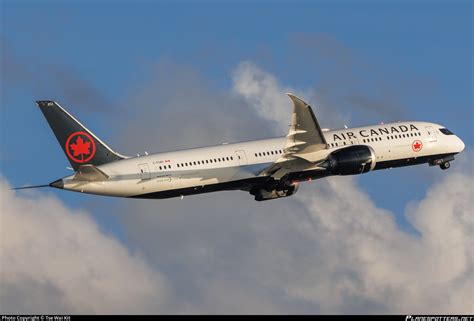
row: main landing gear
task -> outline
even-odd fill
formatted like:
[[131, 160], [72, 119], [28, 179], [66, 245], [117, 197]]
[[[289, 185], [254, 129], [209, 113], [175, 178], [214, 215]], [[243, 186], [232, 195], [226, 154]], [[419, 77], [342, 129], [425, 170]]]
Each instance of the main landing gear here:
[[450, 168], [450, 163], [448, 162], [444, 162], [439, 165], [442, 170], [446, 170]]

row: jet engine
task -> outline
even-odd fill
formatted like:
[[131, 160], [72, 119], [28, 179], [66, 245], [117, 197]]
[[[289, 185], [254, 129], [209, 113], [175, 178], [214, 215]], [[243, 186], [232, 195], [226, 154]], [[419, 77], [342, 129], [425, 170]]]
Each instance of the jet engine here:
[[256, 188], [250, 191], [250, 194], [254, 195], [256, 201], [261, 201], [290, 196], [296, 193], [299, 187], [299, 182], [292, 182], [282, 181], [271, 185], [267, 187], [262, 187]]
[[374, 150], [370, 146], [362, 145], [355, 145], [337, 150], [330, 154], [327, 160], [326, 165], [327, 169], [334, 175], [352, 175], [365, 173], [374, 169], [376, 164], [376, 159]]

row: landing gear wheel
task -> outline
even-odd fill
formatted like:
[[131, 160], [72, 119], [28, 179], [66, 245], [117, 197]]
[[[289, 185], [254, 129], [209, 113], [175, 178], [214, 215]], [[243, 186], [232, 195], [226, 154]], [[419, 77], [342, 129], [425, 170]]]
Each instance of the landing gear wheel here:
[[445, 162], [441, 164], [440, 163], [440, 168], [443, 170], [445, 170], [449, 168], [450, 168], [450, 164], [449, 162]]

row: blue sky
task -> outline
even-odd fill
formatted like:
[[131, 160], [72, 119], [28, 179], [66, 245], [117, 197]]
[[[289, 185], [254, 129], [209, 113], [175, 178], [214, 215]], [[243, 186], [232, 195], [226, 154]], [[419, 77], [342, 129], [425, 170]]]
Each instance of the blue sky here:
[[[472, 4], [467, 1], [442, 2], [390, 2], [384, 3], [343, 1], [333, 2], [299, 2], [291, 5], [285, 2], [231, 2], [223, 4], [216, 2], [121, 2], [113, 5], [107, 2], [5, 2], [2, 6], [2, 42], [18, 64], [30, 70], [44, 85], [38, 89], [7, 79], [3, 80], [2, 137], [2, 173], [15, 184], [45, 182], [63, 174], [66, 162], [34, 104], [35, 99], [56, 99], [66, 106], [70, 105], [58, 85], [49, 85], [51, 78], [42, 77], [43, 68], [58, 65], [92, 88], [114, 108], [135, 88], [147, 81], [147, 67], [156, 60], [169, 61], [198, 70], [218, 91], [231, 87], [231, 71], [240, 61], [251, 60], [278, 77], [284, 85], [297, 88], [317, 86], [322, 77], [331, 73], [332, 69], [319, 72], [318, 67], [324, 67], [317, 57], [293, 51], [295, 39], [316, 34], [332, 38], [344, 47], [358, 65], [354, 70], [364, 78], [375, 74], [399, 99], [404, 119], [425, 120], [445, 124], [463, 139], [469, 148], [473, 144], [472, 125]], [[403, 184], [417, 169], [410, 169], [408, 174], [392, 175], [378, 173], [364, 179], [378, 203], [400, 211], [404, 202], [412, 196], [420, 197], [427, 184], [417, 183], [414, 190]], [[71, 111], [97, 132], [112, 134], [106, 113], [92, 111], [92, 107], [84, 113]], [[370, 187], [390, 178], [398, 185], [402, 200], [378, 194], [379, 189]], [[354, 115], [354, 126], [387, 120], [375, 114], [368, 114], [362, 119]], [[14, 167], [33, 163], [42, 170], [18, 171]], [[361, 90], [370, 92], [379, 90], [369, 81]], [[40, 144], [31, 144], [31, 135], [41, 138]], [[120, 142], [112, 141], [111, 145], [120, 150]], [[34, 157], [31, 153], [49, 156]], [[136, 153], [143, 148], [138, 144]]]
[[[174, 65], [179, 69], [164, 68], [163, 71], [191, 70], [208, 91], [232, 95], [232, 73], [242, 61], [249, 61], [276, 77], [281, 86], [321, 93], [321, 100], [313, 103], [317, 114], [319, 103], [339, 114], [353, 126], [407, 119], [428, 121], [443, 124], [463, 139], [469, 151], [474, 143], [472, 124], [473, 117], [472, 2], [468, 1], [287, 1], [122, 1], [115, 3], [107, 1], [2, 1], [0, 5], [2, 69], [1, 86], [0, 173], [14, 186], [46, 183], [68, 174], [66, 159], [34, 102], [40, 99], [56, 99], [115, 149], [133, 154], [145, 150], [137, 136], [136, 146], [125, 142], [128, 120], [143, 116], [141, 106], [135, 105], [142, 89], [150, 87], [157, 64]], [[377, 206], [392, 211], [401, 229], [414, 230], [404, 216], [407, 205], [424, 197], [429, 186], [443, 179], [445, 173], [436, 168], [418, 166], [401, 170], [375, 172], [358, 178], [358, 187], [367, 192]], [[48, 190], [37, 193], [58, 196], [68, 206], [89, 210], [102, 229], [111, 233], [134, 249], [135, 245], [123, 230], [124, 216], [114, 216], [114, 210], [127, 204], [119, 200]], [[247, 115], [240, 124], [243, 137], [261, 138], [270, 132], [246, 128]], [[371, 107], [352, 104], [354, 95], [374, 100]], [[176, 96], [187, 96], [185, 88], [176, 88]], [[189, 119], [182, 113], [183, 123], [203, 120]], [[189, 146], [177, 140], [176, 149]], [[333, 123], [326, 126], [342, 127], [344, 123]], [[187, 125], [175, 130], [186, 131]], [[148, 107], [160, 110], [160, 105]], [[169, 132], [171, 142], [175, 133]], [[320, 116], [323, 127], [326, 120]], [[291, 107], [288, 102], [288, 118]]]

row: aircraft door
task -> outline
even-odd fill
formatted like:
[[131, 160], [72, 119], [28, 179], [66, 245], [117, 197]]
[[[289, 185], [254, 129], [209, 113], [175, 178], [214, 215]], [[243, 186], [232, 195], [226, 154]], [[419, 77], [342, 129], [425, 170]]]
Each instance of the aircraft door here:
[[151, 175], [149, 169], [148, 164], [144, 163], [138, 165], [141, 177], [142, 180], [146, 180], [151, 178]]
[[239, 164], [239, 166], [247, 165], [247, 160], [246, 155], [244, 150], [237, 150], [239, 151], [235, 151], [235, 155]]
[[428, 143], [429, 142], [435, 142], [437, 141], [436, 130], [431, 126], [426, 126], [427, 136]]

